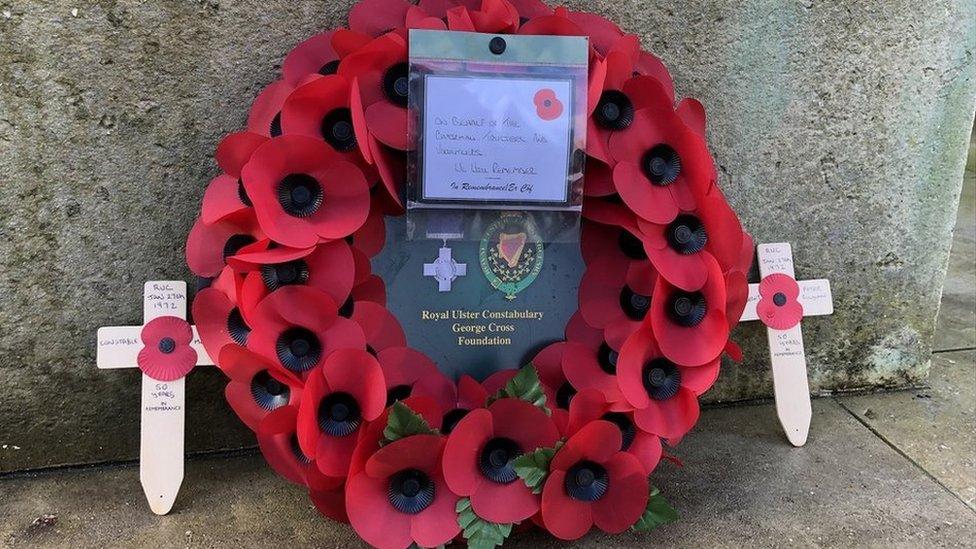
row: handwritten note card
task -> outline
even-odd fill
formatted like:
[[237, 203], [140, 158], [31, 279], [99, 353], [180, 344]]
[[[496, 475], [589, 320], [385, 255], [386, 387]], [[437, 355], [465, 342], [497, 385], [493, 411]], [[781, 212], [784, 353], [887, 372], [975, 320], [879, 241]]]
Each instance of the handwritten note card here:
[[573, 99], [571, 81], [567, 79], [428, 75], [426, 79], [423, 115], [422, 199], [426, 201], [486, 201], [504, 203], [565, 203], [568, 199], [568, 173]]

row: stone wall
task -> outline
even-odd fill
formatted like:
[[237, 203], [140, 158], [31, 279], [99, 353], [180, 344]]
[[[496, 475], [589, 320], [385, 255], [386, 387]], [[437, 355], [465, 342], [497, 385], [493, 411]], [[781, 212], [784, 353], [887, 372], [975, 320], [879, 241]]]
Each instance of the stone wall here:
[[[141, 320], [141, 286], [145, 279], [187, 278], [181, 250], [207, 181], [217, 171], [210, 154], [221, 135], [241, 127], [250, 101], [278, 73], [283, 54], [305, 36], [342, 23], [351, 1], [229, 0], [101, 1], [0, 0], [0, 388], [0, 472], [45, 466], [135, 458], [138, 444], [138, 373], [97, 371], [93, 363], [96, 327]], [[804, 322], [813, 387], [816, 392], [904, 386], [925, 379], [974, 106], [976, 8], [969, 0], [815, 1], [696, 1], [605, 0], [571, 2], [572, 7], [600, 11], [635, 33], [670, 66], [680, 96], [698, 96], [708, 108], [710, 137], [725, 191], [758, 241], [794, 241], [798, 276], [832, 278], [837, 314]], [[233, 448], [254, 443], [223, 402], [219, 372], [195, 372], [188, 383], [188, 451]], [[711, 400], [732, 400], [766, 396], [772, 391], [762, 330], [749, 325], [738, 330], [749, 356], [745, 365], [727, 366]]]

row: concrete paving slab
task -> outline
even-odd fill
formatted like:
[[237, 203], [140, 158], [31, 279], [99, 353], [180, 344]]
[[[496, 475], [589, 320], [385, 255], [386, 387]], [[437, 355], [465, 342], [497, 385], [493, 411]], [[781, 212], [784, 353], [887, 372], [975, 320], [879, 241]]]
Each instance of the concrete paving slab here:
[[839, 402], [885, 440], [926, 471], [955, 494], [971, 508], [976, 510], [976, 351], [937, 353], [933, 358], [929, 382], [930, 388], [891, 394], [878, 394], [838, 398]]
[[[784, 440], [771, 405], [705, 410], [698, 429], [675, 450], [686, 467], [662, 466], [659, 481], [682, 514], [682, 521], [649, 534], [590, 535], [573, 546], [606, 548], [657, 545], [685, 547], [736, 547], [829, 546], [942, 547], [965, 546], [976, 537], [976, 514], [919, 469], [874, 435], [833, 400], [815, 401], [812, 437], [806, 448], [794, 449]], [[172, 515], [155, 518], [144, 505], [135, 467], [88, 470], [0, 480], [0, 545], [15, 547], [275, 547], [279, 546], [352, 547], [361, 546], [349, 528], [319, 519], [301, 490], [275, 477], [256, 455], [221, 459], [196, 459], [189, 462], [184, 489]], [[509, 547], [566, 547], [544, 536], [530, 533], [508, 543]]]

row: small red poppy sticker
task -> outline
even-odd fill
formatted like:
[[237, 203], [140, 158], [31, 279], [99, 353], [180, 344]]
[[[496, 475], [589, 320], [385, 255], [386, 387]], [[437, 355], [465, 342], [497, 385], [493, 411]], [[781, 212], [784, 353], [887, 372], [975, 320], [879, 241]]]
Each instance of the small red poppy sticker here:
[[171, 316], [163, 316], [152, 320], [144, 326], [141, 335], [144, 346], [137, 358], [138, 366], [143, 373], [154, 379], [165, 382], [174, 381], [187, 375], [195, 365], [197, 360], [196, 351], [190, 346], [193, 336], [191, 326], [183, 319]]
[[543, 120], [549, 121], [557, 119], [563, 113], [563, 103], [557, 98], [556, 93], [551, 89], [545, 88], [539, 90], [535, 95], [533, 100], [537, 110], [537, 115]]
[[757, 306], [757, 310], [760, 320], [769, 327], [776, 330], [787, 330], [797, 325], [803, 317], [803, 308], [799, 300], [800, 291], [798, 283], [790, 276], [780, 273], [774, 273], [761, 280], [759, 288], [761, 298]]

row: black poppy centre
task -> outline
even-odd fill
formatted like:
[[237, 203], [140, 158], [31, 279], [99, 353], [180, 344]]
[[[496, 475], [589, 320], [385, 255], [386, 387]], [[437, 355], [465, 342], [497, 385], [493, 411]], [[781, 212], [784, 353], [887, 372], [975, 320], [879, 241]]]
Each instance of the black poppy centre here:
[[304, 372], [310, 370], [318, 363], [322, 353], [322, 345], [315, 333], [305, 328], [299, 327], [293, 327], [283, 332], [278, 338], [276, 344], [276, 353], [279, 360], [288, 370], [295, 372]]
[[170, 354], [175, 350], [176, 346], [175, 340], [169, 337], [164, 337], [159, 341], [158, 346], [159, 351], [165, 354]]
[[609, 476], [606, 470], [602, 465], [589, 461], [581, 461], [573, 466], [567, 471], [564, 482], [564, 487], [567, 495], [573, 499], [586, 502], [595, 502], [602, 498], [606, 493], [609, 487]]
[[619, 353], [611, 347], [604, 341], [600, 346], [597, 353], [597, 360], [601, 370], [610, 375], [616, 375], [617, 363], [619, 357]]
[[648, 258], [645, 250], [642, 241], [627, 230], [621, 230], [618, 240], [618, 244], [619, 248], [624, 255], [633, 260], [644, 260]]
[[469, 412], [469, 410], [461, 408], [456, 408], [444, 414], [442, 419], [441, 432], [446, 435], [451, 433], [457, 425]]
[[261, 277], [266, 287], [269, 291], [273, 291], [281, 287], [289, 285], [298, 285], [307, 283], [310, 273], [307, 263], [303, 260], [296, 260], [288, 262], [276, 264], [266, 264], [261, 266]]
[[383, 79], [383, 87], [384, 93], [388, 100], [401, 107], [406, 107], [408, 102], [408, 92], [409, 88], [408, 71], [408, 64], [404, 62], [391, 66], [385, 73]]
[[558, 389], [556, 393], [556, 403], [559, 408], [562, 409], [568, 410], [570, 403], [577, 393], [577, 390], [566, 380]]
[[659, 401], [667, 400], [675, 396], [680, 388], [681, 380], [681, 372], [675, 364], [664, 358], [656, 358], [645, 364], [642, 370], [642, 383], [649, 397]]
[[228, 238], [224, 245], [222, 252], [224, 260], [237, 254], [240, 249], [257, 241], [252, 235], [244, 234], [234, 234]]
[[256, 404], [264, 410], [273, 410], [289, 403], [290, 395], [290, 390], [288, 386], [270, 375], [267, 370], [262, 370], [253, 377], [250, 384], [250, 392]]
[[621, 451], [627, 451], [634, 441], [636, 434], [636, 427], [628, 415], [618, 412], [608, 412], [600, 418], [613, 424], [618, 427], [622, 437]]
[[296, 217], [307, 217], [313, 215], [322, 205], [324, 196], [322, 187], [318, 180], [307, 174], [290, 174], [283, 178], [278, 185], [277, 192], [278, 202], [287, 214]]
[[228, 314], [226, 325], [228, 334], [233, 341], [239, 345], [245, 346], [251, 330], [245, 322], [238, 308], [234, 307]]
[[412, 386], [405, 384], [400, 384], [388, 389], [387, 394], [387, 407], [398, 401], [404, 400], [410, 396], [412, 392]]
[[707, 242], [707, 234], [704, 225], [698, 217], [688, 214], [683, 214], [676, 217], [668, 226], [665, 233], [668, 244], [671, 248], [679, 253], [687, 255], [693, 254], [701, 251], [705, 246]]
[[707, 304], [705, 299], [701, 292], [692, 292], [676, 291], [670, 298], [668, 303], [667, 312], [670, 319], [677, 324], [684, 327], [694, 327], [701, 323], [705, 316], [707, 311]]
[[479, 469], [484, 477], [493, 482], [500, 484], [507, 484], [513, 482], [517, 477], [514, 467], [513, 461], [522, 454], [522, 450], [517, 443], [510, 439], [500, 437], [489, 440], [485, 445], [480, 454], [478, 463]]
[[654, 185], [665, 186], [669, 185], [677, 179], [681, 172], [682, 167], [680, 157], [674, 149], [666, 144], [660, 144], [653, 147], [644, 154], [642, 161], [642, 167], [645, 174]]
[[388, 498], [391, 504], [397, 511], [407, 514], [417, 514], [431, 505], [435, 495], [435, 487], [433, 482], [427, 474], [415, 469], [408, 469], [399, 472], [390, 477], [388, 488]]
[[338, 392], [327, 395], [320, 403], [318, 410], [318, 425], [323, 432], [334, 437], [344, 437], [350, 435], [356, 431], [362, 422], [362, 417], [359, 405], [352, 395], [342, 392]]
[[601, 126], [607, 129], [617, 131], [628, 128], [633, 123], [635, 110], [631, 101], [627, 95], [620, 91], [616, 90], [607, 90], [602, 94], [594, 113], [594, 120]]
[[340, 152], [347, 152], [356, 148], [357, 144], [352, 121], [351, 112], [349, 108], [338, 108], [331, 111], [323, 117], [320, 128], [321, 134], [325, 141], [336, 150]]
[[628, 286], [625, 285], [621, 291], [620, 296], [620, 306], [627, 317], [635, 321], [640, 321], [645, 317], [650, 308], [651, 302], [650, 296], [640, 294], [634, 291]]

